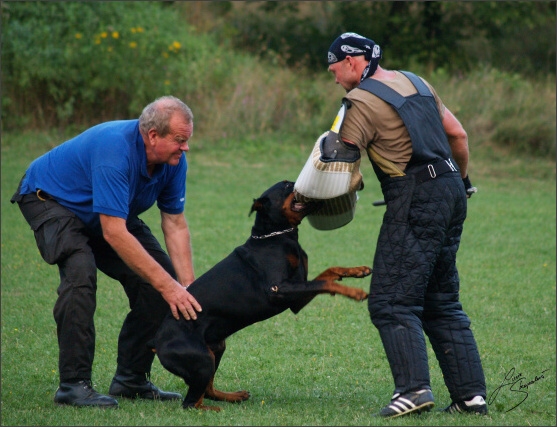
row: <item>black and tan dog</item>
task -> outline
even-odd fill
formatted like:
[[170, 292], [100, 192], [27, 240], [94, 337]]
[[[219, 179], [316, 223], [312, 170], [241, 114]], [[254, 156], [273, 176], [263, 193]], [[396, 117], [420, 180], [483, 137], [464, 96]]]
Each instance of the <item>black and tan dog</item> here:
[[219, 407], [203, 405], [203, 398], [221, 401], [236, 402], [247, 400], [251, 395], [246, 391], [232, 392], [220, 392], [213, 387], [213, 379], [225, 349], [225, 339], [232, 334], [256, 322], [267, 319], [290, 308], [296, 314], [319, 293], [340, 294], [358, 301], [366, 299], [368, 295], [363, 289], [344, 286], [334, 281], [347, 277], [361, 278], [371, 274], [371, 269], [365, 266], [349, 268], [337, 267], [329, 268], [311, 281], [307, 280], [308, 267], [306, 254], [299, 244], [297, 227], [305, 216], [319, 207], [317, 203], [299, 203], [294, 199], [293, 182], [283, 181], [274, 185], [254, 201], [250, 213], [257, 212], [251, 236], [244, 244], [234, 249], [232, 253], [194, 281], [187, 289], [203, 307], [196, 321], [176, 320], [170, 313], [161, 326], [154, 340], [154, 348], [162, 365], [172, 373], [182, 378], [189, 387], [183, 403], [184, 408], [212, 409], [218, 411]]

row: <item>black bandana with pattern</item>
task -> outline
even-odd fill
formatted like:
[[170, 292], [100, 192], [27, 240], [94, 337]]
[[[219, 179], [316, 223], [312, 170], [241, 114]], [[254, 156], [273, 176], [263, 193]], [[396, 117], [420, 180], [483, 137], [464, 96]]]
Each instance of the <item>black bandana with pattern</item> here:
[[330, 46], [328, 52], [328, 64], [332, 64], [344, 60], [348, 56], [357, 56], [364, 55], [365, 59], [369, 61], [361, 76], [360, 81], [372, 76], [375, 72], [382, 56], [382, 49], [373, 40], [366, 38], [356, 33], [348, 32], [339, 36]]

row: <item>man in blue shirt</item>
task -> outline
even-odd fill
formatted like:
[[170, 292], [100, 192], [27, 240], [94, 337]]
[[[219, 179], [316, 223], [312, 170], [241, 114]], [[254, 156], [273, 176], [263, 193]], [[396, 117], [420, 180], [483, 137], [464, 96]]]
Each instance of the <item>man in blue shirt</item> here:
[[[164, 96], [147, 105], [138, 120], [113, 121], [97, 125], [56, 147], [31, 163], [12, 198], [33, 230], [39, 251], [46, 262], [58, 266], [60, 274], [58, 297], [53, 312], [57, 326], [60, 385], [54, 397], [55, 403], [79, 406], [115, 407], [119, 404], [112, 396], [166, 400], [183, 398], [179, 393], [164, 392], [150, 382], [150, 370], [155, 355], [146, 345], [153, 337], [169, 307], [175, 318], [195, 319], [202, 307], [185, 288], [195, 280], [189, 230], [184, 214], [188, 142], [193, 132], [193, 115], [189, 107], [176, 97]], [[92, 388], [91, 377], [95, 346], [94, 316], [96, 305], [97, 269], [121, 283], [129, 300], [130, 310], [124, 322], [119, 336], [116, 374], [109, 389], [110, 397], [99, 393]], [[138, 216], [156, 203], [161, 212], [161, 225], [168, 254], [163, 249], [148, 227]]]

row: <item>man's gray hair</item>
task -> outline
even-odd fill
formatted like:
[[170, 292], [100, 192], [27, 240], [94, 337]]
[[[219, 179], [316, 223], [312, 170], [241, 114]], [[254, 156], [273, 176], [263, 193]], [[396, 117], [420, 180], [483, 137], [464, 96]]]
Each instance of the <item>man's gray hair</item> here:
[[193, 114], [190, 108], [182, 101], [174, 96], [169, 95], [160, 97], [149, 104], [144, 108], [139, 118], [139, 126], [141, 133], [147, 134], [150, 129], [154, 128], [160, 136], [165, 137], [170, 131], [169, 121], [175, 112], [180, 112], [189, 124], [193, 122]]

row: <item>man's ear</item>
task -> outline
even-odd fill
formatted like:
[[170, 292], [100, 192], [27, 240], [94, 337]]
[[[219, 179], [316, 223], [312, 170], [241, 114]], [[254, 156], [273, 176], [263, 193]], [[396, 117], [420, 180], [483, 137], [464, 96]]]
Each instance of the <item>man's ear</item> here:
[[148, 130], [147, 137], [148, 135], [148, 140], [149, 144], [151, 144], [155, 141], [154, 140], [158, 135], [158, 134], [155, 128], [152, 128]]

